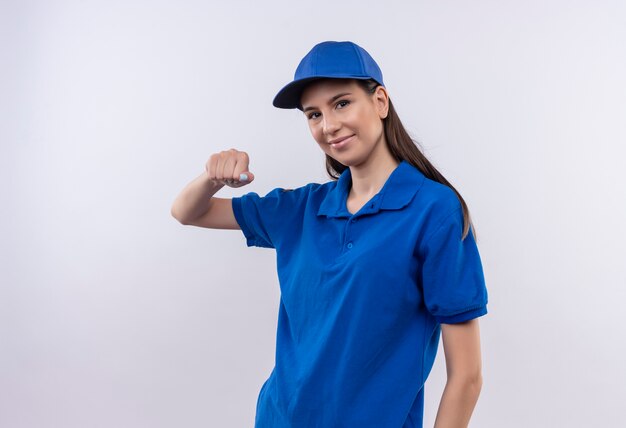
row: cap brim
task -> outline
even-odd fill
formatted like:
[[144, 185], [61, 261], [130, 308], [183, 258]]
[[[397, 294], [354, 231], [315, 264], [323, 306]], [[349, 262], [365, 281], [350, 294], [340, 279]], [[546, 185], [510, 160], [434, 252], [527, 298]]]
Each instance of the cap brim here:
[[301, 109], [300, 102], [301, 95], [306, 85], [313, 81], [325, 78], [321, 76], [317, 76], [315, 77], [307, 78], [291, 82], [281, 89], [276, 95], [273, 100], [273, 106], [279, 108], [288, 109], [292, 109], [296, 108]]
[[301, 110], [300, 101], [301, 95], [305, 87], [306, 86], [313, 81], [323, 79], [357, 79], [362, 80], [371, 79], [371, 76], [360, 76], [346, 75], [340, 76], [336, 75], [316, 76], [293, 81], [285, 86], [278, 92], [273, 101], [273, 105], [278, 108], [291, 109], [297, 108]]

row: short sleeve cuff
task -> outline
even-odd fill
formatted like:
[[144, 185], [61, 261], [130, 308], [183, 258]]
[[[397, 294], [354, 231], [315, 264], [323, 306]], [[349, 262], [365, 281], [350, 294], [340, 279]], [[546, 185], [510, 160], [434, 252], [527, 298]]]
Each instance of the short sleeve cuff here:
[[488, 313], [486, 303], [485, 305], [460, 313], [452, 315], [445, 316], [441, 316], [435, 315], [435, 319], [441, 324], [451, 324], [458, 323], [470, 320], [479, 317]]
[[256, 241], [252, 232], [245, 220], [241, 204], [242, 204], [242, 197], [234, 197], [231, 199], [232, 203], [232, 207], [234, 215], [246, 239], [246, 243], [248, 247], [256, 245]]

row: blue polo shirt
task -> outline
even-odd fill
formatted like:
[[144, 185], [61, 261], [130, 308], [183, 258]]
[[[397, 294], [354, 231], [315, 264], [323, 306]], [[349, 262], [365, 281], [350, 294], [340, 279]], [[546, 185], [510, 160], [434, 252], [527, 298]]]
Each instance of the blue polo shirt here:
[[232, 207], [248, 246], [271, 248], [276, 250], [280, 295], [274, 368], [259, 392], [256, 409], [255, 428], [422, 428], [425, 383], [436, 356], [442, 323], [458, 323], [487, 314], [487, 292], [479, 253], [472, 232], [461, 241], [463, 221], [461, 205], [452, 188], [427, 178], [413, 165], [403, 160], [390, 175], [381, 190], [355, 214], [348, 212], [346, 202], [351, 186], [351, 172], [348, 167], [338, 179], [323, 184], [313, 183], [291, 190], [275, 188], [262, 197], [253, 191], [232, 199]]

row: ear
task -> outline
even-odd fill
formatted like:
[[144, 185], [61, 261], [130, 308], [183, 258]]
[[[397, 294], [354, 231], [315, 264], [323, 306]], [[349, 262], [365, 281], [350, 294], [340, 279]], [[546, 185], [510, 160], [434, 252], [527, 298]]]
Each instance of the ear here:
[[386, 90], [383, 86], [378, 86], [375, 91], [373, 95], [374, 102], [380, 118], [383, 119], [387, 117], [389, 108], [389, 101], [388, 94]]

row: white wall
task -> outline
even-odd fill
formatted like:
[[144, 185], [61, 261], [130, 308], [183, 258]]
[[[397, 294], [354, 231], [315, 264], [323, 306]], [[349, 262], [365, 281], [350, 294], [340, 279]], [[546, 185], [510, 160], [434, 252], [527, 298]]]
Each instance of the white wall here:
[[[626, 391], [625, 351], [626, 239], [626, 148], [626, 7], [622, 1], [387, 1], [301, 2], [283, 1], [1, 1], [0, 6], [0, 180], [0, 395], [0, 427], [252, 427], [258, 391], [273, 365], [279, 291], [273, 249], [247, 248], [241, 232], [181, 226], [169, 213], [178, 192], [202, 171], [211, 153], [232, 147], [249, 152], [255, 182], [241, 189], [224, 188], [215, 196], [226, 197], [326, 181], [324, 158], [299, 111], [274, 109], [271, 99], [292, 77], [300, 58], [318, 41], [351, 39], [367, 49], [381, 65], [388, 91], [408, 129], [440, 170], [463, 195], [473, 214], [489, 292], [489, 314], [481, 319], [484, 386], [472, 419], [471, 427], [622, 427], [622, 406]], [[432, 426], [445, 380], [442, 347], [426, 388], [425, 426]]]

